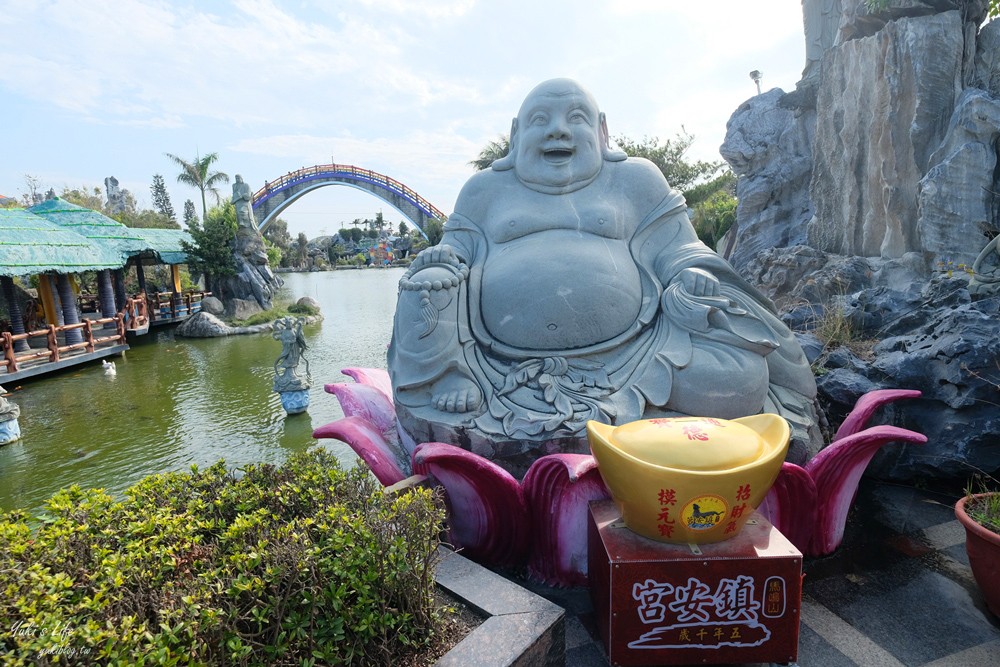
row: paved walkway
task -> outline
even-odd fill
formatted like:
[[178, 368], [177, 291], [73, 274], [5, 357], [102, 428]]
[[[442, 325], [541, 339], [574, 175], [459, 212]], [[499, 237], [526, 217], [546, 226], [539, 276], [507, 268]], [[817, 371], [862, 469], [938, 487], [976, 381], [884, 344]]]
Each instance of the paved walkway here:
[[[841, 548], [830, 557], [806, 560], [798, 661], [800, 667], [1000, 667], [1000, 620], [989, 614], [970, 572], [964, 545], [964, 530], [954, 517], [953, 506], [958, 497], [865, 481], [860, 488]], [[524, 586], [566, 608], [566, 666], [571, 667], [606, 667], [609, 663], [598, 635], [588, 592], [583, 588], [564, 590], [542, 587], [518, 580]]]

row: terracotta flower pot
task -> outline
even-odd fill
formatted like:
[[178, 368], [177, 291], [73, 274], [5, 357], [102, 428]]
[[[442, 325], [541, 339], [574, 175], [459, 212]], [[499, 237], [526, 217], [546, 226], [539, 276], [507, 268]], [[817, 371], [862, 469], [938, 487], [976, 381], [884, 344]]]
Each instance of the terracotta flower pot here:
[[[955, 512], [958, 519], [966, 529], [966, 548], [974, 577], [985, 598], [989, 610], [1000, 618], [1000, 535], [986, 528], [975, 521], [968, 515], [965, 509], [968, 497], [963, 497], [956, 503]], [[970, 498], [979, 498], [992, 494], [976, 494]]]

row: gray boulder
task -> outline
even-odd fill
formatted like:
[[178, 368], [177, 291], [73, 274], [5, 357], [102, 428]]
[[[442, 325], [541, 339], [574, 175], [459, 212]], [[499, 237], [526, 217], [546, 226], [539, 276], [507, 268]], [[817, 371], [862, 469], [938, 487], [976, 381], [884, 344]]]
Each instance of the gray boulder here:
[[244, 320], [257, 313], [262, 312], [261, 306], [254, 300], [234, 298], [227, 300], [224, 315], [226, 319], [235, 320]]
[[806, 242], [806, 224], [814, 213], [807, 193], [812, 170], [810, 146], [815, 115], [813, 111], [784, 107], [782, 102], [787, 96], [778, 88], [745, 101], [727, 123], [726, 138], [719, 151], [738, 177], [737, 186], [738, 210], [735, 234], [737, 241], [732, 252], [726, 252], [729, 235], [720, 248], [737, 270], [742, 272], [758, 253], [771, 248], [798, 245]]
[[254, 300], [262, 311], [272, 308], [272, 298], [283, 282], [268, 267], [266, 252], [261, 235], [256, 229], [240, 226], [233, 242], [236, 267], [236, 275], [219, 278], [217, 288], [227, 303], [233, 298], [246, 301]]
[[224, 315], [225, 305], [219, 299], [213, 296], [207, 296], [201, 302], [201, 311], [214, 315], [218, 317]]
[[318, 301], [311, 297], [305, 296], [300, 298], [296, 301], [296, 305], [306, 306], [320, 310], [320, 305]]
[[918, 389], [924, 393], [922, 399], [897, 403], [876, 416], [878, 422], [898, 425], [927, 435], [927, 445], [889, 448], [877, 455], [869, 467], [870, 474], [886, 479], [905, 481], [922, 478], [953, 479], [959, 483], [977, 469], [991, 472], [1000, 471], [1000, 411], [996, 408], [1000, 400], [1000, 304], [997, 299], [971, 300], [964, 278], [939, 277], [931, 281], [919, 295], [865, 290], [853, 296], [853, 304], [881, 299], [882, 316], [872, 324], [873, 329], [859, 330], [859, 337], [878, 335], [881, 339], [871, 350], [872, 359], [860, 359], [844, 348], [826, 358], [826, 372], [817, 381], [820, 400], [831, 423], [838, 423], [863, 393], [878, 388]]
[[967, 88], [960, 96], [941, 145], [931, 157], [931, 167], [919, 183], [917, 230], [923, 249], [938, 260], [971, 267], [983, 247], [998, 230], [994, 226], [994, 202], [996, 190], [997, 143], [1000, 138], [1000, 101], [982, 90]]
[[203, 311], [190, 317], [180, 324], [175, 331], [177, 335], [195, 338], [218, 337], [230, 335], [230, 327], [216, 316], [207, 312]]
[[908, 252], [922, 250], [916, 222], [918, 218], [918, 184], [930, 165], [931, 152], [942, 143], [962, 80], [965, 36], [961, 14], [955, 11], [892, 21], [874, 35], [840, 44], [827, 52], [823, 60], [823, 73], [817, 96], [817, 121], [813, 147], [813, 171], [809, 195], [815, 207], [815, 217], [808, 227], [809, 245], [838, 254], [877, 257], [899, 257]]
[[977, 47], [975, 59], [975, 78], [974, 85], [989, 92], [993, 97], [1000, 97], [1000, 20], [993, 20], [982, 28], [977, 37]]

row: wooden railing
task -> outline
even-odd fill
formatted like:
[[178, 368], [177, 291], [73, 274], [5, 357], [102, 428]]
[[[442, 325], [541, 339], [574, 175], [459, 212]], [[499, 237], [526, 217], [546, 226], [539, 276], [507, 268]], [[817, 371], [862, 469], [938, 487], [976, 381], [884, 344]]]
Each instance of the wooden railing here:
[[[58, 362], [65, 353], [83, 349], [86, 353], [93, 353], [98, 346], [125, 344], [125, 330], [124, 318], [120, 313], [113, 317], [93, 320], [86, 319], [79, 323], [60, 326], [50, 325], [46, 328], [16, 335], [6, 332], [0, 334], [3, 356], [3, 363], [8, 373], [18, 372], [20, 364], [32, 361]], [[46, 338], [45, 348], [33, 348], [26, 352], [20, 353], [15, 352], [15, 343], [19, 341], [30, 341], [36, 338]], [[73, 344], [59, 345], [58, 335], [78, 329], [82, 331], [84, 341]], [[115, 334], [106, 336], [95, 336], [94, 331], [110, 323], [115, 323]]]
[[124, 307], [119, 313], [122, 317], [125, 323], [126, 329], [132, 331], [147, 328], [149, 324], [149, 314], [147, 304], [146, 295], [141, 293], [135, 297], [128, 298]]
[[163, 292], [158, 292], [147, 296], [149, 318], [154, 321], [167, 319], [171, 320], [195, 314], [201, 310], [201, 302], [206, 296], [211, 296], [212, 292], [187, 292], [183, 293]]

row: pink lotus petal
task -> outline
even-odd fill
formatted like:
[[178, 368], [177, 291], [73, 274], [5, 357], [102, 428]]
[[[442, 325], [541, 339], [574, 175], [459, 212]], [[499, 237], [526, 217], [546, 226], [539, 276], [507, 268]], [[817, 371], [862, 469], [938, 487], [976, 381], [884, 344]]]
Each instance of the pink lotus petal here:
[[774, 484], [758, 509], [760, 513], [800, 550], [804, 553], [808, 550], [816, 523], [817, 503], [817, 489], [812, 477], [800, 466], [785, 461]]
[[346, 417], [313, 430], [313, 438], [332, 438], [346, 442], [369, 467], [383, 486], [390, 486], [409, 476], [398, 461], [395, 450], [371, 423], [358, 417]]
[[870, 391], [861, 396], [834, 436], [833, 442], [836, 442], [842, 438], [858, 432], [865, 427], [876, 410], [889, 403], [903, 399], [919, 398], [923, 393], [918, 390], [892, 389]]
[[383, 434], [395, 434], [396, 422], [395, 409], [393, 403], [378, 389], [369, 385], [349, 383], [324, 384], [325, 391], [336, 396], [340, 404], [345, 416], [362, 418], [370, 423]]
[[503, 566], [518, 566], [524, 562], [530, 545], [530, 519], [520, 485], [506, 470], [482, 457], [455, 446], [442, 443], [433, 442], [420, 444], [414, 452], [414, 472], [432, 475], [447, 491], [449, 509], [450, 539], [455, 546], [463, 549], [463, 555], [490, 565]]
[[354, 379], [357, 383], [374, 387], [384, 394], [391, 403], [393, 400], [393, 393], [390, 378], [388, 372], [383, 369], [353, 367], [340, 370], [342, 373]]
[[921, 444], [928, 442], [926, 436], [903, 428], [884, 425], [869, 428], [836, 441], [821, 451], [805, 465], [805, 469], [815, 482], [817, 494], [817, 520], [812, 540], [806, 555], [817, 556], [831, 553], [841, 544], [848, 512], [855, 496], [858, 483], [866, 467], [878, 449], [888, 442], [899, 441]]
[[533, 549], [528, 565], [529, 574], [549, 585], [574, 586], [587, 584], [588, 530], [588, 506], [590, 501], [611, 497], [598, 471], [596, 461], [592, 456], [580, 454], [554, 454], [541, 457], [534, 462], [523, 479], [522, 486], [532, 520], [532, 537]]

